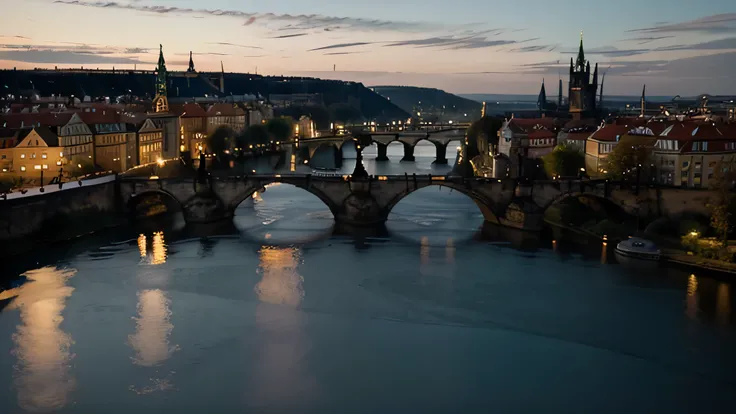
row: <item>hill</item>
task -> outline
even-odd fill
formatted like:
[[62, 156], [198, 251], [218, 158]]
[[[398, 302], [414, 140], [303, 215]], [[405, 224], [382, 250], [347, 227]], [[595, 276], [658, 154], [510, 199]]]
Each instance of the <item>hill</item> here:
[[458, 96], [439, 89], [405, 86], [371, 86], [370, 89], [389, 100], [403, 110], [414, 114], [418, 112], [443, 116], [449, 116], [467, 113], [467, 117], [471, 119], [475, 119], [479, 118], [482, 105], [480, 102]]
[[[234, 96], [251, 95], [283, 107], [302, 106], [314, 106], [324, 108], [346, 105], [356, 109], [358, 117], [368, 120], [386, 121], [410, 118], [408, 113], [360, 83], [299, 77], [266, 76], [243, 73], [198, 73], [168, 72], [168, 95], [170, 102], [201, 100], [222, 100]], [[4, 89], [4, 94], [19, 96], [37, 95], [43, 97], [57, 96], [74, 97], [81, 100], [96, 101], [108, 98], [114, 101], [118, 97], [130, 95], [150, 100], [154, 96], [156, 74], [152, 71], [90, 70], [79, 69], [69, 70], [0, 70], [0, 88]]]

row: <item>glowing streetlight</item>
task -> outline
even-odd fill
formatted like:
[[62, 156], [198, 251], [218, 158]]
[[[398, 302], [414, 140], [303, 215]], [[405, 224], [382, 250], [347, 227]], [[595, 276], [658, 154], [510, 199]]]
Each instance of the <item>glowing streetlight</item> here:
[[161, 158], [158, 158], [157, 161], [156, 161], [159, 166], [163, 167], [165, 165], [165, 161]]

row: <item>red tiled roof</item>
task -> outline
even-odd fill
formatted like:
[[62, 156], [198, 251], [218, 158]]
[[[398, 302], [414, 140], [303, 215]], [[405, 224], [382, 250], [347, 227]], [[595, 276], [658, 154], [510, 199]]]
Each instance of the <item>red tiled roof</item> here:
[[13, 113], [0, 116], [0, 128], [17, 129], [39, 125], [46, 126], [56, 127], [65, 125], [71, 118], [73, 113], [71, 112], [54, 113], [50, 112], [46, 112], [42, 113]]
[[507, 126], [515, 133], [527, 134], [535, 130], [543, 128], [550, 130], [555, 130], [555, 119], [546, 117], [544, 118], [513, 118], [507, 122]]
[[692, 133], [699, 125], [699, 123], [691, 122], [674, 122], [661, 133], [660, 132], [660, 136], [680, 141], [689, 141], [693, 139]]
[[598, 141], [615, 142], [621, 136], [625, 134], [631, 130], [633, 126], [627, 124], [619, 125], [615, 124], [608, 124], [599, 129], [589, 137]]
[[235, 116], [244, 114], [241, 108], [237, 108], [232, 104], [222, 103], [218, 103], [210, 106], [207, 112], [208, 116]]
[[533, 131], [528, 134], [528, 138], [536, 139], [543, 138], [555, 138], [556, 134], [548, 130], [544, 129], [539, 129]]
[[199, 104], [193, 103], [188, 103], [184, 104], [176, 104], [170, 105], [170, 111], [184, 118], [204, 117], [208, 116], [207, 112]]
[[101, 109], [94, 112], [80, 112], [79, 115], [83, 122], [90, 126], [100, 124], [109, 124], [116, 123], [120, 122], [120, 115], [113, 109], [109, 109], [101, 110]]

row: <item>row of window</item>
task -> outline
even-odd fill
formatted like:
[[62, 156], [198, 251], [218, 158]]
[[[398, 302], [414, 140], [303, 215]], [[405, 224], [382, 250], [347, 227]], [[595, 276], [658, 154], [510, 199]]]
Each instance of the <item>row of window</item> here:
[[603, 143], [599, 144], [599, 154], [608, 154], [608, 153], [612, 152], [616, 145], [616, 143]]
[[674, 140], [658, 140], [655, 144], [655, 148], [663, 150], [677, 151], [679, 149], [679, 145], [678, 141]]
[[163, 134], [160, 132], [156, 132], [158, 133], [142, 134], [140, 135], [139, 140], [142, 144], [142, 142], [147, 142], [161, 140], [163, 139]]
[[97, 143], [101, 145], [113, 144], [120, 143], [125, 143], [126, 141], [126, 135], [106, 135], [102, 136], [98, 136], [97, 139]]
[[543, 139], [531, 139], [530, 142], [530, 146], [550, 146], [555, 144], [556, 139], [552, 138], [547, 138]]
[[61, 146], [69, 146], [86, 144], [92, 142], [92, 135], [84, 135], [82, 136], [69, 136], [59, 137], [59, 142]]

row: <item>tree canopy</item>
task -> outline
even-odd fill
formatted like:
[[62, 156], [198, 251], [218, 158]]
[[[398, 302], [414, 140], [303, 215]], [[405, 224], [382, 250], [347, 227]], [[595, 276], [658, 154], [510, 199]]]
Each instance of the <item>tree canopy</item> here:
[[225, 150], [229, 150], [232, 144], [232, 140], [235, 135], [234, 131], [229, 126], [221, 126], [216, 129], [207, 137], [206, 142], [207, 149], [212, 153], [219, 156], [223, 154]]
[[504, 118], [496, 117], [486, 116], [472, 123], [467, 132], [468, 142], [469, 146], [468, 150], [469, 152], [468, 157], [471, 158], [478, 154], [473, 152], [476, 148], [479, 152], [483, 146], [479, 141], [485, 135], [488, 144], [496, 148], [498, 144], [498, 138], [497, 131], [503, 126]]
[[338, 122], [347, 123], [354, 121], [358, 121], [362, 119], [362, 114], [360, 110], [349, 104], [345, 103], [336, 103], [329, 106], [328, 109], [330, 113], [332, 119]]
[[585, 167], [585, 161], [584, 154], [578, 149], [566, 143], [563, 143], [556, 146], [552, 152], [542, 157], [545, 171], [548, 177], [569, 177], [576, 176], [580, 173], [580, 169]]
[[[610, 178], [618, 180], [626, 179], [635, 177], [637, 167], [649, 165], [651, 154], [651, 148], [646, 145], [639, 145], [635, 143], [627, 142], [620, 142], [607, 157], [606, 162], [606, 170], [605, 175]], [[645, 173], [649, 168], [643, 168], [639, 173]], [[640, 177], [644, 181], [645, 177]]]
[[727, 246], [728, 236], [732, 228], [732, 221], [734, 205], [734, 195], [733, 190], [736, 179], [736, 164], [731, 160], [719, 162], [714, 172], [714, 175], [709, 184], [713, 194], [707, 205], [711, 213], [711, 226], [716, 233], [723, 246]]
[[257, 124], [247, 127], [237, 138], [237, 143], [240, 148], [247, 148], [251, 145], [255, 146], [260, 144], [264, 145], [269, 143], [271, 138], [268, 130], [266, 126], [261, 124]]
[[269, 134], [270, 134], [273, 141], [286, 141], [293, 137], [293, 126], [291, 120], [287, 118], [273, 118], [267, 122], [266, 127]]

